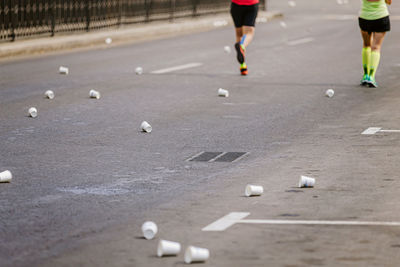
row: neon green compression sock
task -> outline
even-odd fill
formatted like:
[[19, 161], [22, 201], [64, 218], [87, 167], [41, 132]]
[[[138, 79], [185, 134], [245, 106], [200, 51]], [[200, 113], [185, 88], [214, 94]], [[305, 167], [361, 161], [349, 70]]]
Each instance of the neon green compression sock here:
[[363, 47], [362, 52], [362, 61], [364, 72], [364, 74], [369, 74], [370, 69], [371, 53], [371, 47]]
[[240, 68], [243, 69], [247, 69], [247, 67], [246, 63], [242, 63], [244, 64], [240, 64]]
[[371, 53], [370, 68], [369, 75], [371, 78], [375, 78], [375, 75], [379, 65], [380, 57], [380, 52], [378, 51], [372, 51]]

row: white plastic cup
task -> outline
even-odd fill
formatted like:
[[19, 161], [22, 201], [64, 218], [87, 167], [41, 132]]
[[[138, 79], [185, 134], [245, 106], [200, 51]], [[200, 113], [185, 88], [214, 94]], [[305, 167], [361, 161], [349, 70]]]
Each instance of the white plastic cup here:
[[232, 53], [231, 52], [231, 50], [230, 46], [225, 46], [224, 48], [224, 52], [228, 54]]
[[281, 20], [280, 25], [282, 28], [287, 28], [287, 24], [283, 21], [282, 22]]
[[45, 93], [45, 97], [49, 99], [54, 99], [55, 96], [53, 91], [49, 90], [48, 89]]
[[32, 108], [29, 108], [28, 112], [30, 117], [34, 118], [37, 117], [38, 113], [36, 108], [34, 107], [30, 107]]
[[192, 246], [190, 246], [186, 249], [185, 253], [184, 258], [185, 263], [189, 264], [195, 262], [203, 262], [207, 260], [208, 259], [210, 255], [209, 250], [205, 248], [201, 248]]
[[112, 42], [112, 38], [106, 38], [105, 41], [106, 44], [111, 44]]
[[143, 121], [141, 125], [141, 130], [144, 132], [151, 133], [152, 129], [152, 127], [147, 121]]
[[250, 184], [246, 186], [245, 190], [245, 194], [247, 197], [254, 196], [259, 196], [263, 194], [263, 188], [262, 186], [254, 185], [250, 185]]
[[61, 66], [59, 68], [59, 73], [61, 74], [68, 75], [69, 73], [69, 69], [67, 67]]
[[142, 67], [138, 67], [135, 69], [135, 72], [137, 75], [141, 75], [143, 72], [143, 68]]
[[218, 90], [218, 96], [225, 97], [229, 97], [229, 92], [230, 91], [220, 88]]
[[326, 96], [330, 98], [334, 96], [334, 90], [332, 89], [328, 89], [325, 93]]
[[158, 244], [157, 251], [157, 255], [158, 257], [178, 255], [181, 250], [181, 246], [180, 243], [171, 241], [164, 240], [160, 240]]
[[288, 5], [291, 7], [295, 7], [296, 6], [296, 2], [294, 1], [288, 1]]
[[90, 90], [89, 94], [90, 98], [93, 98], [100, 99], [101, 95], [98, 91], [92, 90]]
[[150, 221], [146, 221], [142, 226], [142, 232], [144, 237], [148, 240], [150, 240], [154, 238], [158, 231], [158, 227], [157, 226], [154, 222]]
[[305, 187], [314, 187], [315, 183], [315, 178], [313, 178], [305, 176], [301, 176], [299, 182], [299, 186], [300, 188]]
[[12, 173], [8, 170], [1, 172], [0, 175], [0, 183], [7, 183], [11, 182], [12, 178]]

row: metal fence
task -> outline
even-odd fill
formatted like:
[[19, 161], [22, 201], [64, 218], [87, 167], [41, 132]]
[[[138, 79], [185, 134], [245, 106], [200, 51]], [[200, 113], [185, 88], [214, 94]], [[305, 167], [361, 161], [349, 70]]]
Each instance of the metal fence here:
[[[52, 36], [58, 33], [74, 32], [79, 31], [88, 31], [108, 27], [117, 27], [124, 24], [143, 22], [147, 22], [155, 20], [171, 20], [175, 18], [187, 16], [195, 16], [212, 13], [228, 11], [230, 0], [0, 0], [0, 42], [9, 41], [13, 41], [17, 38], [21, 38], [34, 37], [39, 35]], [[265, 9], [265, 0], [260, 0], [260, 8]]]

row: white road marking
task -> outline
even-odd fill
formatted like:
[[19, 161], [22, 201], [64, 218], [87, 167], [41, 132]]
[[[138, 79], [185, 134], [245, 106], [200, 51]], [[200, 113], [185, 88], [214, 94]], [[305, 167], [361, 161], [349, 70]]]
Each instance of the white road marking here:
[[203, 153], [205, 152], [203, 151], [201, 152], [200, 152], [191, 157], [186, 160], [188, 162], [198, 156], [202, 154]]
[[223, 231], [240, 221], [242, 219], [246, 217], [251, 214], [248, 212], [232, 212], [218, 220], [207, 226], [202, 229], [202, 231]]
[[173, 67], [162, 69], [150, 72], [153, 74], [162, 74], [175, 71], [191, 68], [198, 67], [204, 64], [202, 63], [188, 63], [190, 64], [181, 65]]
[[371, 135], [375, 134], [381, 130], [381, 128], [377, 127], [369, 127], [369, 128], [365, 130], [360, 134], [365, 135]]
[[327, 225], [350, 226], [400, 226], [400, 222], [389, 222], [357, 221], [345, 221], [323, 220], [259, 220], [251, 219], [245, 220], [244, 218], [251, 214], [247, 212], [232, 212], [227, 215], [214, 222], [207, 226], [202, 229], [202, 231], [224, 231], [235, 224], [239, 223], [246, 224], [261, 224], [284, 225]]
[[361, 133], [363, 134], [361, 135], [373, 135], [379, 132], [388, 133], [400, 133], [400, 130], [385, 130], [381, 128], [377, 127], [370, 127]]
[[213, 162], [217, 159], [223, 156], [229, 152], [223, 152], [223, 153], [208, 161], [209, 162]]
[[292, 41], [290, 41], [287, 43], [289, 46], [293, 46], [307, 43], [314, 41], [314, 38], [308, 37], [309, 38], [304, 38]]

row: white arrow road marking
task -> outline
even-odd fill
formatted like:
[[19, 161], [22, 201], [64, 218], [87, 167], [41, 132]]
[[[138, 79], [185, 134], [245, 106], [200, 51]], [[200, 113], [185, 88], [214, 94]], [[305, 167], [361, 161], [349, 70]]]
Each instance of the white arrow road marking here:
[[239, 223], [246, 224], [260, 224], [283, 225], [327, 225], [350, 226], [400, 226], [400, 222], [384, 222], [362, 221], [345, 221], [323, 220], [259, 220], [251, 219], [245, 220], [244, 218], [251, 214], [247, 212], [232, 212], [227, 215], [214, 222], [207, 226], [202, 229], [202, 231], [224, 231], [235, 224]]
[[198, 67], [204, 64], [201, 63], [188, 63], [190, 64], [181, 65], [173, 67], [162, 69], [150, 72], [153, 74], [162, 74], [175, 71], [191, 68]]
[[388, 133], [400, 133], [400, 130], [383, 130], [382, 128], [376, 127], [369, 127], [369, 128], [365, 130], [360, 134], [365, 135], [373, 135], [379, 132]]

